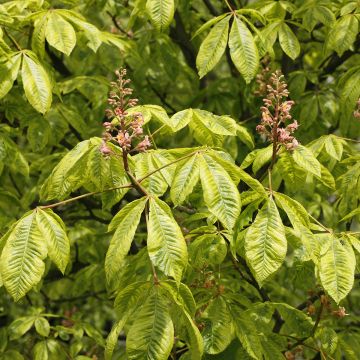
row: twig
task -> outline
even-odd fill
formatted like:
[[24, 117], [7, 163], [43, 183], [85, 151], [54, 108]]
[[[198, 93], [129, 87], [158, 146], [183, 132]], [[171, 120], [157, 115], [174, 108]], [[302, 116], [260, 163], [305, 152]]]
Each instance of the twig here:
[[11, 34], [10, 35], [4, 26], [3, 29], [3, 30], [5, 34], [10, 40], [17, 49], [17, 50], [22, 51], [22, 49], [15, 39]]
[[132, 184], [127, 184], [122, 186], [106, 189], [102, 191], [91, 192], [80, 195], [72, 198], [55, 203], [47, 205], [38, 206], [38, 208], [43, 209], [53, 208], [59, 206], [84, 198], [91, 196], [100, 194], [105, 192], [112, 191], [124, 188], [131, 188], [132, 186]]

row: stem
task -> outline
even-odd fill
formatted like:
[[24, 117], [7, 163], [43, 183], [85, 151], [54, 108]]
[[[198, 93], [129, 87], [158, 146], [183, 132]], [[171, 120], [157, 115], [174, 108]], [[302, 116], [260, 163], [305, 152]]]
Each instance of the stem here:
[[163, 129], [166, 125], [165, 124], [161, 126], [156, 130], [152, 133], [152, 137], [157, 133]]
[[235, 13], [231, 6], [230, 5], [228, 1], [229, 0], [225, 0], [225, 2], [227, 6], [232, 13]]
[[272, 175], [270, 167], [268, 170], [269, 182], [269, 189], [272, 196], [273, 191], [272, 186]]
[[130, 171], [127, 171], [127, 175], [128, 175], [134, 188], [141, 194], [146, 195], [144, 196], [149, 196], [149, 195], [146, 190], [134, 176]]
[[10, 34], [8, 32], [5, 28], [4, 26], [3, 30], [6, 35], [17, 49], [17, 50], [22, 51], [22, 49], [13, 36]]
[[337, 138], [344, 140], [353, 142], [358, 143], [360, 143], [360, 140], [357, 140], [349, 138], [338, 136], [336, 135]]
[[324, 303], [323, 305], [322, 301], [317, 315], [316, 321], [312, 330], [311, 334], [312, 338], [315, 334], [317, 329], [320, 322], [324, 307]]
[[100, 194], [105, 192], [112, 191], [124, 188], [130, 188], [134, 185], [130, 184], [125, 184], [127, 185], [124, 185], [117, 187], [106, 189], [102, 191], [91, 192], [74, 197], [66, 200], [51, 204], [48, 205], [38, 206], [38, 208], [43, 209], [52, 208], [66, 204], [84, 198], [91, 196]]
[[330, 229], [329, 229], [326, 227], [319, 221], [313, 216], [309, 213], [307, 214], [321, 227], [327, 232], [331, 234], [333, 234], [333, 231]]

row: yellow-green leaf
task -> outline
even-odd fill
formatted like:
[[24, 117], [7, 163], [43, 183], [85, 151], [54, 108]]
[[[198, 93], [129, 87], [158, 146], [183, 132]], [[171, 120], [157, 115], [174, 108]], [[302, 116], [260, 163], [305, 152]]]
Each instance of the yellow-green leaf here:
[[43, 113], [47, 112], [51, 106], [52, 100], [52, 88], [50, 80], [48, 75], [43, 67], [34, 56], [31, 57], [26, 54], [23, 54], [22, 71], [22, 78], [25, 94], [29, 102], [38, 112]]
[[282, 223], [280, 215], [273, 199], [269, 198], [268, 202], [263, 207], [257, 215], [254, 222], [249, 228], [245, 236], [245, 250], [246, 256], [256, 280], [257, 280], [261, 286], [265, 280], [273, 273], [279, 269], [285, 258], [287, 249], [287, 244], [284, 227]]

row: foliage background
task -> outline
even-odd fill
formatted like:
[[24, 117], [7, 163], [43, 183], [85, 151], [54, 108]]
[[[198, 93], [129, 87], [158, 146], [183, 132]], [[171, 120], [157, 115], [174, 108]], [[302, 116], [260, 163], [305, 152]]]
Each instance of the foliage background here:
[[[319, 275], [319, 263], [311, 257], [289, 214], [291, 209], [281, 206], [280, 215], [287, 230], [288, 254], [281, 269], [260, 288], [246, 264], [241, 243], [243, 230], [250, 224], [260, 205], [259, 199], [249, 197], [249, 180], [239, 184], [244, 210], [234, 234], [214, 239], [214, 248], [202, 247], [197, 260], [195, 248], [192, 254], [195, 271], [187, 271], [183, 281], [190, 289], [196, 301], [195, 321], [205, 340], [205, 359], [283, 358], [300, 358], [358, 359], [359, 350], [359, 281], [344, 300], [356, 276], [355, 259], [359, 254], [342, 246], [344, 241], [359, 251], [359, 148], [360, 122], [353, 115], [360, 94], [359, 37], [360, 6], [358, 1], [271, 1], [149, 0], [121, 1], [107, 0], [59, 1], [24, 0], [0, 2], [0, 233], [6, 234], [10, 226], [28, 211], [46, 202], [39, 197], [41, 187], [59, 161], [80, 142], [95, 136], [101, 136], [109, 84], [115, 70], [122, 66], [127, 68], [139, 103], [158, 105], [163, 108], [140, 108], [152, 120], [144, 126], [158, 149], [184, 148], [206, 145], [225, 151], [253, 177], [261, 180], [265, 188], [269, 185], [263, 176], [271, 156], [266, 142], [254, 130], [259, 121], [263, 95], [256, 93], [259, 86], [254, 78], [264, 65], [259, 61], [266, 56], [272, 70], [281, 69], [289, 84], [290, 98], [295, 101], [292, 114], [301, 123], [296, 138], [314, 154], [299, 167], [284, 156], [273, 175], [273, 188], [300, 202], [310, 215], [307, 229], [318, 243], [327, 243], [329, 228], [338, 233], [334, 253], [346, 266], [334, 275], [332, 265], [324, 276], [336, 280], [327, 287]], [[106, 285], [104, 262], [111, 235], [106, 229], [114, 215], [127, 203], [139, 197], [136, 191], [131, 189], [120, 203], [112, 196], [92, 196], [54, 209], [66, 225], [71, 245], [70, 261], [63, 276], [50, 261], [46, 260], [45, 277], [25, 296], [15, 303], [4, 287], [0, 288], [0, 350], [2, 359], [68, 359], [103, 358], [105, 339], [113, 324], [124, 310], [114, 311], [113, 298], [118, 289], [147, 278], [151, 271], [144, 247], [146, 224], [142, 221], [115, 286]], [[174, 132], [168, 125], [172, 115], [189, 108], [206, 110], [217, 115], [230, 115], [238, 125], [233, 136], [220, 135], [193, 125]], [[179, 206], [172, 211], [184, 234], [203, 227], [207, 231], [213, 227], [198, 185], [185, 206]], [[86, 178], [87, 170], [76, 166], [70, 172], [84, 188], [73, 186], [72, 196], [103, 189], [99, 181]], [[232, 52], [231, 35], [228, 46], [226, 27], [234, 15], [244, 26], [238, 54]], [[171, 353], [172, 358], [197, 358], [179, 341]], [[114, 358], [125, 359], [125, 335], [121, 335]], [[339, 309], [331, 297], [345, 307], [349, 315], [339, 319]], [[226, 13], [230, 17], [218, 19], [198, 31], [205, 22]], [[131, 354], [130, 359], [145, 358], [144, 352]], [[341, 297], [334, 296], [333, 287], [340, 287]], [[141, 336], [141, 329], [132, 339], [136, 342]], [[225, 306], [234, 302], [233, 313]], [[5, 235], [0, 244], [2, 250], [7, 239]], [[2, 277], [6, 266], [2, 255]], [[228, 8], [241, 10], [235, 15]], [[314, 176], [319, 168], [322, 176]]]

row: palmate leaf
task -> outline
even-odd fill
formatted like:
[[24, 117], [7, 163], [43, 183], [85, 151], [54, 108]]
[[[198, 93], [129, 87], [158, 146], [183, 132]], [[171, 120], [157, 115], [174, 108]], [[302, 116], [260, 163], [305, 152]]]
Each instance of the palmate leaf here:
[[40, 208], [36, 210], [36, 218], [38, 225], [43, 237], [46, 241], [47, 244], [48, 254], [50, 258], [56, 265], [63, 274], [67, 265], [70, 259], [70, 242], [66, 234], [65, 226], [60, 217], [56, 215], [56, 214], [49, 210], [45, 211]]
[[205, 203], [212, 214], [218, 218], [227, 229], [232, 229], [239, 214], [241, 206], [239, 193], [236, 186], [229, 175], [220, 164], [217, 163], [213, 158], [206, 154], [199, 155], [200, 173], [200, 177], [203, 190]]
[[63, 53], [69, 56], [76, 44], [76, 34], [72, 25], [61, 16], [54, 11], [51, 11], [50, 15], [48, 16], [48, 20], [46, 25], [45, 36], [48, 43], [53, 47]]
[[293, 60], [299, 56], [300, 52], [300, 44], [296, 36], [289, 26], [286, 23], [282, 23], [278, 29], [279, 33], [279, 39], [280, 45], [284, 52]]
[[258, 281], [261, 286], [265, 280], [280, 267], [285, 258], [287, 249], [287, 244], [284, 227], [282, 223], [280, 215], [273, 199], [270, 197], [268, 201], [259, 212], [255, 219], [254, 223], [250, 226], [245, 236], [245, 249], [246, 257], [257, 281]]
[[21, 68], [22, 80], [24, 89], [26, 97], [31, 105], [40, 113], [44, 113], [48, 111], [51, 105], [52, 101], [52, 89], [51, 82], [47, 73], [43, 67], [37, 59], [35, 54], [29, 51], [25, 52], [27, 53], [23, 53], [22, 70]]
[[338, 303], [349, 293], [353, 286], [356, 261], [352, 247], [347, 241], [343, 241], [330, 234], [322, 244], [319, 262], [319, 274], [322, 285], [328, 294]]
[[234, 20], [231, 29], [229, 38], [229, 42], [230, 52], [231, 58], [239, 72], [244, 78], [247, 84], [251, 81], [256, 74], [259, 64], [259, 59], [258, 50], [254, 39], [252, 34], [243, 21], [241, 21], [238, 17], [234, 17]]
[[142, 198], [129, 203], [123, 207], [114, 217], [109, 225], [109, 231], [116, 229], [109, 246], [105, 260], [105, 271], [108, 282], [112, 282], [117, 273], [123, 265], [123, 260], [128, 253], [140, 220], [141, 215], [145, 207], [147, 198]]
[[215, 25], [202, 43], [200, 47], [199, 52], [197, 56], [196, 63], [200, 78], [201, 78], [214, 68], [214, 67], [219, 61], [223, 54], [224, 54], [228, 39], [229, 25], [230, 16], [227, 16]]
[[22, 57], [21, 54], [16, 54], [3, 64], [0, 65], [0, 99], [4, 97], [11, 89], [15, 80], [17, 78], [21, 62]]
[[175, 8], [174, 0], [147, 0], [146, 7], [148, 13], [150, 17], [152, 23], [157, 30], [162, 31], [166, 29], [170, 24], [174, 16]]
[[0, 271], [3, 283], [7, 290], [16, 302], [22, 297], [34, 286], [40, 281], [45, 269], [45, 265], [43, 261], [47, 254], [47, 246], [38, 225], [35, 211], [25, 215], [19, 220], [7, 239], [1, 256]]
[[127, 355], [129, 360], [140, 360], [144, 359], [153, 360], [167, 360], [172, 348], [174, 339], [174, 328], [165, 299], [161, 296], [160, 292], [155, 288], [154, 292], [148, 297], [136, 316], [132, 325], [127, 335], [126, 348]]
[[149, 200], [150, 206], [148, 225], [148, 236], [147, 243], [149, 255], [152, 262], [156, 266], [167, 275], [172, 277], [178, 282], [180, 282], [185, 265], [186, 266], [188, 257], [186, 243], [180, 228], [173, 217], [173, 216], [169, 207], [166, 203], [155, 197], [151, 197]]
[[173, 200], [174, 205], [178, 205], [184, 202], [187, 197], [191, 194], [195, 186], [199, 180], [200, 173], [199, 172], [199, 166], [198, 155], [196, 154], [191, 157], [180, 162], [177, 167], [175, 172], [173, 181], [171, 186], [170, 195], [172, 202]]

